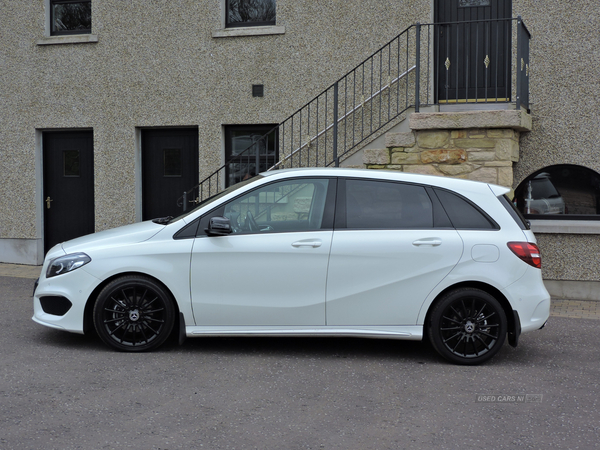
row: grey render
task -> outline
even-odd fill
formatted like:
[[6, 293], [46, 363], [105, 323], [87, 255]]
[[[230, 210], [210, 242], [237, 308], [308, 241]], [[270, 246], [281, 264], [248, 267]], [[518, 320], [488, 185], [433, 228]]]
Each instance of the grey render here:
[[[97, 231], [141, 220], [140, 129], [159, 127], [198, 127], [201, 178], [223, 163], [223, 125], [280, 122], [411, 24], [433, 22], [433, 0], [401, 0], [390, 2], [355, 0], [303, 1], [277, 0], [277, 26], [245, 33], [224, 31], [223, 0], [181, 0], [174, 2], [105, 0], [92, 2], [92, 35], [81, 38], [48, 38], [47, 0], [24, 2], [3, 2], [0, 18], [0, 253], [0, 261], [39, 264], [43, 257], [43, 205], [41, 155], [41, 135], [44, 130], [71, 129], [94, 129], [95, 222]], [[600, 172], [598, 133], [600, 118], [600, 85], [595, 68], [600, 64], [600, 4], [597, 0], [559, 1], [513, 0], [513, 17], [521, 16], [532, 34], [530, 91], [533, 132], [522, 133], [520, 162], [514, 164], [514, 187], [535, 170], [554, 164], [578, 164]], [[545, 261], [545, 279], [600, 283], [600, 226], [584, 233], [559, 226], [538, 236]], [[265, 97], [251, 97], [251, 84], [265, 84]]]

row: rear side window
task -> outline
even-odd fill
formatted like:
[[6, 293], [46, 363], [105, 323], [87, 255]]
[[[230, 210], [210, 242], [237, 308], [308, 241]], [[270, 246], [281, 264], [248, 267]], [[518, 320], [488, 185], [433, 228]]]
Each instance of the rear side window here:
[[439, 189], [435, 189], [436, 193], [451, 221], [454, 227], [458, 229], [494, 230], [499, 229], [498, 225], [482, 211], [469, 201], [451, 192]]
[[514, 204], [510, 201], [506, 195], [498, 197], [499, 200], [522, 230], [530, 230], [530, 223], [525, 219], [521, 213]]
[[433, 228], [433, 210], [431, 201], [425, 189], [420, 186], [399, 183], [368, 180], [356, 180], [348, 179], [346, 183], [345, 199], [346, 219], [346, 227], [350, 229], [388, 229], [411, 228]]

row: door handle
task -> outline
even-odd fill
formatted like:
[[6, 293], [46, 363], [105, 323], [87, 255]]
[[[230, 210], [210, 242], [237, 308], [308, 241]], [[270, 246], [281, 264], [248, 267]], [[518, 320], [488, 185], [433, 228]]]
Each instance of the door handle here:
[[45, 200], [47, 208], [48, 209], [52, 208], [51, 207], [51, 202], [54, 200], [52, 199], [48, 196], [46, 200]]
[[412, 243], [415, 246], [431, 246], [433, 247], [438, 246], [442, 244], [442, 240], [439, 238], [424, 238], [426, 239], [421, 239], [417, 240]]
[[292, 242], [292, 246], [296, 248], [307, 247], [317, 248], [321, 246], [323, 241], [319, 240], [304, 240], [302, 241], [297, 241], [293, 243]]

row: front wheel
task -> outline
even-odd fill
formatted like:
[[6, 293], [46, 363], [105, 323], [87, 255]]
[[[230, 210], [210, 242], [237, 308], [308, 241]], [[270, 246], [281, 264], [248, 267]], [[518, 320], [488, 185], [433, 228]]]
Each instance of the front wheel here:
[[109, 283], [100, 293], [96, 301], [93, 312], [94, 326], [99, 336], [104, 343], [117, 350], [135, 352], [151, 350], [163, 344], [170, 334], [174, 326], [175, 312], [171, 295], [164, 287], [148, 277], [131, 275], [119, 278]]
[[432, 310], [428, 327], [429, 338], [433, 346], [440, 355], [453, 363], [467, 365], [473, 365], [482, 363], [490, 359], [500, 350], [506, 338], [507, 328], [507, 321], [505, 313], [499, 302], [491, 295], [481, 290], [473, 288], [462, 288], [451, 292], [442, 297]]

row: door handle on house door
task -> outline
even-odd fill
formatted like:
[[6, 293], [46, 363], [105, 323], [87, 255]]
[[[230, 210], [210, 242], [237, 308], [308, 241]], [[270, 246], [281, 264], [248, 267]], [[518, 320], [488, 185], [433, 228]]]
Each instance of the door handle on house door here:
[[48, 196], [46, 200], [45, 200], [47, 208], [48, 209], [52, 208], [51, 207], [51, 202], [54, 200], [52, 199]]

